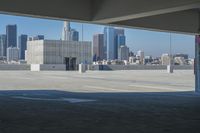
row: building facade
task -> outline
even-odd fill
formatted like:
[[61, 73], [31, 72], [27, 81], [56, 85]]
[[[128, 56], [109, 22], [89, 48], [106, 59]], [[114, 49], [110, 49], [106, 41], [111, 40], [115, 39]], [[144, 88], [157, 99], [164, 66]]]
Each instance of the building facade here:
[[6, 57], [7, 55], [7, 46], [6, 39], [6, 35], [0, 35], [0, 56], [2, 56]]
[[115, 28], [111, 27], [105, 27], [104, 30], [104, 59], [111, 60], [119, 59], [118, 58], [118, 50], [121, 45], [125, 45], [125, 42], [124, 29]]
[[186, 61], [189, 57], [189, 55], [188, 54], [184, 54], [178, 53], [173, 56], [174, 58], [177, 57], [183, 57]]
[[104, 47], [104, 34], [95, 34], [93, 37], [93, 59], [94, 61], [98, 61], [103, 60], [103, 56], [104, 52], [103, 53]]
[[163, 65], [169, 65], [170, 63], [170, 55], [168, 54], [162, 54], [161, 59], [162, 66]]
[[38, 40], [34, 41], [28, 41], [27, 46], [27, 63], [30, 64], [66, 64], [66, 60], [70, 59], [68, 58], [73, 58], [76, 64], [77, 65], [81, 63], [91, 64], [92, 62], [92, 46], [91, 42], [82, 42], [72, 41], [52, 40]]
[[120, 60], [124, 60], [128, 61], [129, 59], [129, 48], [127, 46], [123, 45], [119, 47], [118, 59]]
[[28, 41], [40, 40], [44, 40], [45, 39], [44, 35], [35, 35], [37, 36], [30, 37], [29, 36]]
[[116, 52], [117, 46], [116, 42], [115, 29], [111, 27], [105, 27], [104, 30], [104, 59], [111, 60], [115, 60], [116, 58]]
[[17, 25], [7, 25], [6, 28], [6, 36], [7, 48], [10, 47], [17, 47]]
[[71, 29], [70, 34], [70, 41], [79, 41], [79, 32], [74, 29]]
[[19, 60], [19, 48], [15, 47], [8, 47], [7, 50], [7, 61], [9, 62], [14, 61], [18, 62]]
[[140, 63], [140, 64], [144, 64], [144, 60], [145, 56], [143, 51], [142, 50], [138, 50], [140, 51], [137, 51], [137, 56], [139, 57]]
[[27, 42], [28, 36], [26, 35], [20, 35], [18, 39], [18, 47], [20, 50], [20, 58], [21, 60], [25, 60], [25, 50], [27, 50]]
[[126, 39], [125, 35], [120, 34], [118, 35], [117, 36], [117, 42], [118, 48], [123, 45], [126, 45]]
[[63, 29], [62, 34], [62, 40], [65, 41], [69, 41], [70, 39], [70, 33], [71, 27], [70, 26], [70, 22], [66, 21], [64, 21]]

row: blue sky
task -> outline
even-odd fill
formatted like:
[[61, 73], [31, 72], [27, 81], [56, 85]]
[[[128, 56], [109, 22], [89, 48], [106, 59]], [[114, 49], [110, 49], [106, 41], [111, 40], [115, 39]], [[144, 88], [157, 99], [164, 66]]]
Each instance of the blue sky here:
[[[22, 34], [26, 34], [30, 36], [41, 34], [45, 35], [46, 40], [47, 39], [60, 39], [62, 31], [63, 23], [62, 21], [45, 19], [32, 18], [28, 17], [13, 16], [0, 14], [0, 34], [5, 34], [5, 28], [7, 24], [17, 24], [18, 30], [18, 35]], [[159, 32], [143, 30], [133, 29], [129, 29], [125, 28], [125, 34], [127, 39], [126, 42], [127, 46], [129, 46], [132, 51], [135, 52], [139, 50], [143, 50], [145, 53], [145, 55], [159, 56], [163, 53], [169, 53], [170, 38], [170, 34], [165, 32]], [[195, 41], [194, 36], [190, 35], [176, 34], [172, 33], [172, 52], [175, 53], [184, 53], [189, 54], [193, 59], [194, 55], [194, 51]], [[85, 23], [83, 25], [83, 40], [88, 41], [92, 41], [93, 34], [98, 33], [103, 33], [103, 30], [104, 26]], [[82, 28], [82, 24], [80, 23], [71, 23], [71, 27], [79, 31], [80, 33], [80, 38], [81, 40]]]

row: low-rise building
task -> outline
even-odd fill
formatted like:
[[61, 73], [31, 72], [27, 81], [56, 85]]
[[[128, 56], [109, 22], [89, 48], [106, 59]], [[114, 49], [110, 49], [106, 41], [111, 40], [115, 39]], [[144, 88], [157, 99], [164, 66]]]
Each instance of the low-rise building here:
[[28, 41], [27, 45], [27, 49], [26, 56], [28, 65], [29, 64], [65, 64], [67, 68], [68, 67], [74, 67], [72, 68], [79, 66], [77, 65], [82, 63], [87, 64], [91, 64], [92, 62], [92, 46], [91, 42], [83, 42], [73, 41], [53, 40], [36, 40], [34, 41]]

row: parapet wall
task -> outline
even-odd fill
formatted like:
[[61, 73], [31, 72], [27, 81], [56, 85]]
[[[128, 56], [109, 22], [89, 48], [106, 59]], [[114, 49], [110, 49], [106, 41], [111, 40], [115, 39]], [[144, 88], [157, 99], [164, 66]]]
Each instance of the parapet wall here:
[[[111, 70], [167, 70], [167, 66], [165, 65], [91, 65], [90, 68], [90, 70], [104, 70], [102, 71]], [[177, 65], [173, 67], [175, 68], [173, 69], [178, 70], [192, 70], [193, 68], [193, 66], [191, 65], [187, 65], [179, 66], [181, 65]]]
[[19, 70], [30, 70], [30, 65], [24, 64], [19, 64], [21, 65], [15, 64], [0, 64], [0, 70], [3, 70], [8, 71], [6, 70], [10, 71], [14, 70], [12, 71]]
[[[89, 69], [92, 70], [100, 70], [104, 71], [115, 70], [167, 70], [167, 66], [165, 65], [89, 65]], [[10, 71], [13, 70], [13, 71], [18, 70], [31, 70], [31, 65], [23, 64], [18, 65], [14, 64], [0, 64], [0, 71], [3, 70], [7, 71], [6, 70]], [[42, 64], [44, 65], [39, 65], [40, 69], [40, 71], [64, 71], [66, 70], [66, 66], [62, 64]], [[180, 66], [176, 65], [178, 66], [174, 66], [174, 69], [177, 70], [193, 70], [193, 66], [192, 65], [188, 65]]]

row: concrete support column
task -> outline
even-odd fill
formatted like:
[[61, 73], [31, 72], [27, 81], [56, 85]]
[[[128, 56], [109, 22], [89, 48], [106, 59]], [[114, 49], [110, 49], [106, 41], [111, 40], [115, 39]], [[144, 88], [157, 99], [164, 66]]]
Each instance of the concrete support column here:
[[85, 73], [86, 71], [86, 65], [84, 64], [79, 64], [79, 73]]
[[196, 35], [195, 42], [196, 42], [195, 47], [195, 61], [194, 65], [195, 77], [195, 90], [196, 92], [200, 92], [200, 35]]

